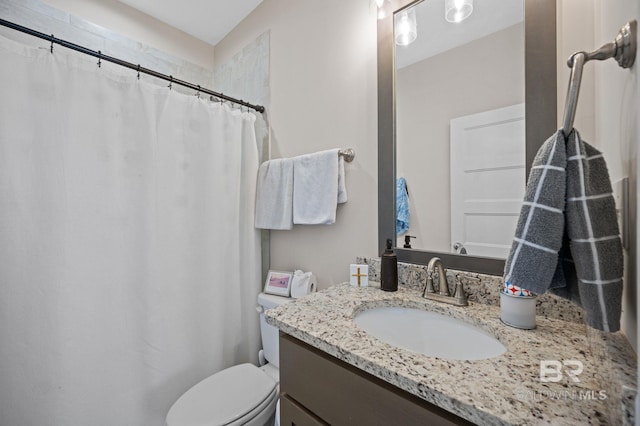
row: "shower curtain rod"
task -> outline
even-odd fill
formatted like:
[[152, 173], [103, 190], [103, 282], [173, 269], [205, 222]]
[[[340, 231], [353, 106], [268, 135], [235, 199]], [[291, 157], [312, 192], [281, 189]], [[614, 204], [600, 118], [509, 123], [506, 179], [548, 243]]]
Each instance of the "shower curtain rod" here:
[[159, 72], [113, 57], [104, 54], [100, 51], [95, 51], [79, 45], [40, 32], [0, 18], [0, 24], [4, 26], [51, 42], [51, 50], [53, 53], [53, 44], [58, 44], [64, 47], [98, 58], [99, 60], [98, 65], [103, 60], [109, 62], [131, 69], [139, 73], [143, 73], [170, 82], [170, 84], [176, 84], [196, 91], [199, 93], [204, 93], [219, 99], [225, 100], [236, 104], [250, 108], [263, 114], [266, 109], [262, 106], [253, 104], [202, 87], [182, 80], [177, 79], [172, 76], [163, 74]]

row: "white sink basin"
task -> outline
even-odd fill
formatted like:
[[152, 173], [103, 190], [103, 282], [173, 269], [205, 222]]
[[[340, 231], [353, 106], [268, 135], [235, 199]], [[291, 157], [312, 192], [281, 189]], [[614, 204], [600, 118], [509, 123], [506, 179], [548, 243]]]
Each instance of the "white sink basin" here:
[[417, 309], [398, 307], [381, 307], [367, 310], [356, 314], [354, 319], [357, 325], [368, 333], [382, 341], [394, 346], [430, 356], [455, 360], [477, 360], [491, 358], [503, 354], [507, 350], [496, 338], [487, 332], [457, 319], [431, 312]]

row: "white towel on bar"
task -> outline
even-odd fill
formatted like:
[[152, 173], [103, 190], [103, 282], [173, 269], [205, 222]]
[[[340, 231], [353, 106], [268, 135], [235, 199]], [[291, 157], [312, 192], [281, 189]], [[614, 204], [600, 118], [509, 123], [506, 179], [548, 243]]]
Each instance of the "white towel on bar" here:
[[338, 195], [337, 204], [347, 203], [347, 194], [345, 176], [344, 161], [344, 157], [338, 154]]
[[292, 229], [293, 193], [293, 159], [276, 159], [262, 163], [258, 171], [256, 195], [255, 227], [263, 229], [288, 230]]
[[293, 224], [335, 224], [337, 204], [347, 201], [343, 159], [338, 153], [339, 149], [332, 149], [311, 154], [294, 157], [293, 213]]

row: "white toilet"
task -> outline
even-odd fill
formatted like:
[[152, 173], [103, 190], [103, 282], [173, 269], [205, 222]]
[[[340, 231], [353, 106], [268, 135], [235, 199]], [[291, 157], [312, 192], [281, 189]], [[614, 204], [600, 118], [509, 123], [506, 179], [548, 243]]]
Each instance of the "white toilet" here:
[[203, 380], [184, 393], [171, 407], [166, 417], [166, 426], [189, 426], [254, 425], [258, 426], [278, 424], [276, 416], [276, 408], [279, 392], [279, 356], [278, 329], [266, 323], [263, 311], [290, 302], [290, 298], [260, 293], [258, 297], [260, 316], [260, 324], [263, 348], [260, 355], [261, 361], [263, 357], [269, 362], [260, 368], [248, 363], [234, 366], [221, 371]]

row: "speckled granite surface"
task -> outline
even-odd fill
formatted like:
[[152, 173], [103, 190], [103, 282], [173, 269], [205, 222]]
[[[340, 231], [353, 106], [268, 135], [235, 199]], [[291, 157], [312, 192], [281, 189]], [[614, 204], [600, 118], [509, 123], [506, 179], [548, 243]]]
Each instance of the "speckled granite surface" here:
[[[267, 311], [267, 322], [278, 327], [284, 332], [371, 374], [477, 424], [486, 425], [523, 425], [542, 424], [565, 425], [606, 424], [633, 424], [631, 408], [621, 404], [636, 387], [636, 367], [635, 354], [621, 333], [589, 337], [586, 325], [538, 316], [536, 330], [520, 330], [505, 326], [499, 321], [499, 307], [475, 302], [466, 307], [456, 307], [422, 299], [417, 290], [401, 286], [398, 292], [388, 293], [374, 287], [358, 288], [342, 284]], [[369, 335], [356, 325], [352, 318], [357, 312], [379, 306], [402, 306], [426, 309], [454, 317], [478, 326], [496, 336], [508, 349], [505, 354], [491, 359], [475, 361], [455, 361], [430, 357], [393, 347]], [[582, 362], [584, 370], [578, 377], [580, 382], [575, 383], [565, 376], [560, 382], [541, 382], [540, 377], [540, 360], [576, 360]], [[589, 342], [600, 339], [600, 346]], [[616, 352], [611, 356], [612, 346]]]
[[[446, 269], [447, 279], [450, 284], [449, 288], [455, 288], [455, 284], [459, 281], [464, 282], [465, 291], [469, 300], [499, 307], [500, 301], [499, 292], [504, 284], [501, 276], [495, 276], [471, 272]], [[580, 323], [584, 323], [584, 310], [576, 304], [552, 294], [548, 293], [536, 297], [536, 313], [541, 316]], [[426, 282], [427, 272], [427, 266], [398, 262], [398, 278], [399, 284], [412, 288], [418, 288], [423, 289]], [[358, 257], [356, 263], [369, 265], [369, 280], [380, 281], [380, 258], [370, 258]]]

